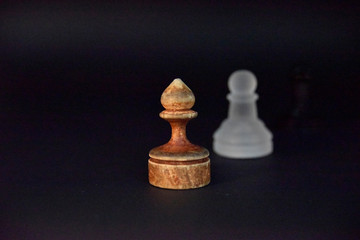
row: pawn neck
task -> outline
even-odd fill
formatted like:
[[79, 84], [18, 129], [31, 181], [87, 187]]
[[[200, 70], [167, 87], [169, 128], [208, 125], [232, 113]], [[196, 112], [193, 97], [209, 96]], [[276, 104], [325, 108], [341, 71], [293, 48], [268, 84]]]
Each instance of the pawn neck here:
[[229, 118], [234, 119], [255, 119], [258, 117], [257, 112], [256, 101], [258, 97], [256, 94], [246, 95], [239, 95], [229, 94], [227, 97], [230, 102], [229, 110], [228, 114]]
[[172, 130], [171, 137], [169, 141], [170, 144], [183, 145], [191, 144], [187, 138], [186, 131], [186, 126], [189, 120], [179, 119], [175, 119], [177, 120], [168, 120], [171, 126]]

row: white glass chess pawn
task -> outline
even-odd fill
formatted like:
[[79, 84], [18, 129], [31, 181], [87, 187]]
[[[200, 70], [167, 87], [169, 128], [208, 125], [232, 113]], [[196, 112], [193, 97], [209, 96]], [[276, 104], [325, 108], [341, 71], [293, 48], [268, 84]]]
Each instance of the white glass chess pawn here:
[[262, 121], [257, 116], [256, 100], [258, 99], [258, 95], [254, 92], [257, 85], [257, 81], [255, 76], [252, 72], [245, 70], [237, 70], [229, 76], [228, 86], [231, 92], [226, 96], [230, 103], [228, 115], [228, 118], [224, 120], [218, 129], [214, 133], [213, 149], [218, 155], [230, 158], [255, 158], [265, 156], [273, 152], [272, 136], [271, 132], [266, 127]]

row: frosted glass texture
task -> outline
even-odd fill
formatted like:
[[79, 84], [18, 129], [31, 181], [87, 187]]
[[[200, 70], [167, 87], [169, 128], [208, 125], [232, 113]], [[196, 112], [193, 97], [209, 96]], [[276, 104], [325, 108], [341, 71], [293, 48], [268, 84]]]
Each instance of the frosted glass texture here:
[[267, 129], [263, 122], [258, 118], [256, 104], [258, 96], [255, 92], [257, 84], [257, 80], [254, 74], [247, 70], [238, 70], [231, 74], [228, 81], [228, 86], [231, 92], [226, 96], [230, 103], [228, 114], [228, 118], [223, 121], [220, 126], [215, 132], [213, 136], [213, 151], [219, 155], [230, 158], [255, 158], [265, 156], [272, 153], [273, 149], [272, 136], [271, 132]]

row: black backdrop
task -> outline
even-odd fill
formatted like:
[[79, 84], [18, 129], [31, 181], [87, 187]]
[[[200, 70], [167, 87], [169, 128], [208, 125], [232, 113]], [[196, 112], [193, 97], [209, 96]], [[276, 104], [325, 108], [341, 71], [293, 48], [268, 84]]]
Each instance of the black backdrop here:
[[[193, 232], [200, 231], [198, 238], [232, 239], [238, 233], [253, 231], [252, 239], [305, 239], [344, 239], [358, 232], [355, 221], [358, 217], [359, 181], [358, 149], [359, 111], [359, 5], [356, 1], [299, 3], [250, 1], [218, 2], [198, 2], [134, 1], [125, 4], [112, 1], [1, 1], [0, 6], [0, 89], [1, 171], [2, 207], [0, 223], [3, 227], [4, 239], [117, 239], [122, 236], [126, 239], [161, 237], [191, 238]], [[159, 102], [161, 93], [174, 78], [179, 77], [193, 90], [196, 98], [194, 109], [199, 112], [198, 118], [190, 122], [188, 134], [191, 141], [211, 149], [212, 135], [227, 114], [227, 78], [236, 69], [250, 69], [258, 77], [259, 115], [275, 135], [275, 151], [273, 156], [254, 162], [229, 162], [212, 154], [213, 185], [199, 191], [181, 192], [161, 191], [148, 185], [146, 163], [148, 150], [168, 140], [170, 127], [157, 115], [163, 109]], [[315, 132], [281, 131], [281, 124], [291, 109], [293, 72], [298, 68], [306, 69], [311, 77], [311, 118], [316, 119]], [[273, 175], [282, 175], [276, 181]], [[340, 235], [331, 235], [334, 230]]]
[[197, 97], [196, 109], [203, 115], [218, 114], [222, 118], [226, 112], [227, 102], [225, 98], [228, 91], [226, 84], [228, 76], [236, 69], [249, 69], [255, 73], [259, 81], [258, 92], [260, 96], [259, 106], [262, 117], [269, 122], [277, 121], [287, 111], [286, 104], [290, 100], [289, 85], [294, 69], [298, 66], [309, 69], [317, 116], [326, 119], [335, 118], [340, 119], [359, 118], [357, 95], [359, 89], [359, 23], [358, 18], [359, 4], [347, 2], [279, 3], [265, 3], [258, 1], [215, 3], [151, 2], [135, 1], [125, 4], [106, 1], [70, 2], [57, 1], [53, 2], [41, 1], [30, 2], [10, 1], [1, 3], [0, 47], [1, 99], [2, 112], [51, 113], [117, 113], [130, 110], [137, 114], [152, 115], [160, 110], [158, 100], [163, 89], [176, 77], [182, 78], [193, 90]]

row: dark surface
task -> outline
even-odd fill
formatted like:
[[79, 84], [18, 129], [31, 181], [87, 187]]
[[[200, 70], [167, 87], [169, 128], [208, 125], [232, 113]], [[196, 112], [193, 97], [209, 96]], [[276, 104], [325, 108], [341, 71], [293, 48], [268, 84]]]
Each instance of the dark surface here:
[[[183, 2], [135, 1], [126, 4], [111, 1], [0, 1], [0, 240], [37, 239], [287, 239], [359, 239], [360, 168], [359, 163], [360, 110], [359, 8], [359, 1], [312, 1], [308, 3], [241, 1], [187, 3]], [[194, 108], [200, 115], [188, 125], [188, 137], [194, 143], [208, 148], [211, 152], [212, 182], [205, 188], [187, 191], [173, 191], [154, 188], [147, 183], [147, 158], [150, 149], [164, 143], [170, 137], [170, 126], [157, 115], [163, 110], [159, 102], [161, 93], [175, 77], [180, 77], [194, 92], [196, 99]], [[274, 133], [275, 154], [256, 160], [231, 160], [218, 157], [211, 151], [212, 135], [227, 114], [227, 78], [236, 69], [249, 69], [257, 76], [259, 100], [257, 104], [260, 117]], [[309, 89], [306, 112], [297, 119], [288, 119], [294, 107], [293, 85], [294, 75], [300, 68], [305, 71]]]
[[[359, 158], [359, 124], [337, 125], [333, 128], [274, 131], [275, 152], [270, 156], [253, 160], [234, 160], [222, 158], [211, 152], [212, 170], [212, 180], [210, 185], [201, 189], [182, 191], [165, 190], [150, 186], [147, 181], [147, 154], [151, 148], [166, 141], [169, 128], [161, 118], [145, 123], [140, 119], [133, 118], [131, 122], [126, 123], [117, 117], [111, 116], [92, 117], [28, 116], [2, 116], [1, 141], [1, 239], [213, 239], [357, 239], [359, 232], [360, 169]], [[197, 139], [210, 149], [211, 142], [198, 134]], [[191, 127], [190, 121], [189, 136], [200, 131]]]

